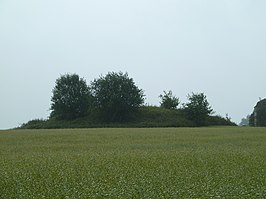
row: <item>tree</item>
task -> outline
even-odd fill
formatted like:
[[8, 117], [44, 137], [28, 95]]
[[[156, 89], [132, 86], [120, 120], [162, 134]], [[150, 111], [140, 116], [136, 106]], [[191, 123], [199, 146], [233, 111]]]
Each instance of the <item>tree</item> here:
[[259, 101], [254, 108], [254, 110], [252, 114], [252, 116], [250, 120], [251, 127], [252, 126], [262, 126], [260, 127], [266, 126], [266, 99], [263, 99]]
[[254, 128], [255, 124], [255, 121], [254, 112], [250, 115], [249, 120], [249, 126], [253, 126]]
[[57, 79], [55, 84], [56, 84], [52, 92], [53, 94], [51, 101], [52, 101], [51, 106], [51, 117], [54, 117], [60, 119], [75, 119], [86, 115], [88, 109], [90, 94], [89, 89], [84, 79], [79, 77], [77, 74], [66, 74]]
[[104, 76], [100, 76], [99, 79], [95, 79], [91, 84], [92, 93], [94, 98], [95, 106], [100, 112], [105, 120], [112, 122], [119, 122], [127, 120], [131, 113], [137, 110], [138, 107], [143, 104], [144, 100], [144, 96], [143, 91], [136, 86], [132, 78], [129, 78], [127, 73], [124, 74], [121, 72], [118, 73], [112, 72]]
[[171, 90], [167, 92], [166, 91], [162, 91], [164, 92], [163, 96], [162, 93], [159, 97], [161, 98], [160, 106], [167, 109], [176, 109], [179, 104], [180, 103], [179, 98], [178, 98], [174, 96], [173, 95]]
[[251, 115], [247, 115], [246, 118], [242, 118], [240, 123], [238, 124], [241, 126], [249, 126], [250, 116]]
[[205, 93], [200, 93], [198, 94], [192, 93], [192, 95], [188, 95], [188, 99], [189, 101], [188, 103], [184, 105], [184, 110], [187, 115], [188, 119], [192, 120], [197, 126], [200, 126], [205, 125], [206, 118], [211, 114], [213, 113], [213, 110], [209, 104], [208, 100], [207, 102], [207, 97], [203, 94]]

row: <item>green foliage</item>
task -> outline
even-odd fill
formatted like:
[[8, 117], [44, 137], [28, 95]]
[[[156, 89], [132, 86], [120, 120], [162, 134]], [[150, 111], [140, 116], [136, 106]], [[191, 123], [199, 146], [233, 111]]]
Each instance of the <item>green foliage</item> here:
[[100, 111], [104, 120], [110, 122], [114, 122], [125, 121], [129, 119], [130, 115], [134, 112], [143, 104], [144, 100], [144, 96], [143, 91], [136, 86], [132, 78], [129, 78], [127, 73], [123, 74], [122, 72], [116, 73], [112, 72], [107, 74], [106, 76], [102, 76], [94, 80], [91, 84], [92, 93], [94, 98], [95, 107]]
[[[125, 128], [134, 127], [140, 128], [151, 127], [195, 127], [196, 125], [194, 122], [188, 119], [183, 111], [178, 109], [176, 110], [172, 110], [159, 107], [149, 106], [143, 106], [138, 109], [138, 111], [132, 114], [130, 120], [121, 122], [105, 122], [99, 119], [99, 118], [94, 112], [84, 117], [71, 120], [59, 120], [54, 118], [50, 118], [47, 120], [38, 120], [40, 119], [29, 121], [28, 123], [21, 125], [20, 129], [56, 129], [60, 128], [64, 129], [69, 128], [92, 128], [115, 127], [121, 127]], [[235, 126], [235, 123], [231, 122], [226, 119], [219, 116], [207, 116], [205, 123], [206, 126], [220, 126], [224, 125], [229, 126]]]
[[207, 116], [207, 118], [205, 120], [205, 126], [237, 126], [236, 124], [227, 118], [224, 118], [218, 115], [214, 116]]
[[256, 126], [258, 126], [265, 127], [266, 125], [266, 109], [258, 109], [257, 114], [257, 121]]
[[101, 76], [93, 81], [90, 86], [86, 86], [86, 81], [75, 74], [69, 74], [63, 75], [56, 80], [56, 84], [53, 90], [51, 109], [52, 111], [49, 119], [45, 120], [36, 119], [21, 125], [19, 128], [28, 129], [75, 128], [108, 127], [192, 127], [199, 126], [230, 125], [235, 125], [229, 118], [225, 119], [218, 116], [210, 116], [212, 110], [204, 93], [188, 95], [189, 102], [180, 109], [176, 109], [180, 102], [178, 98], [173, 95], [171, 90], [159, 96], [161, 99], [161, 107], [142, 106], [144, 99], [144, 92], [136, 86], [132, 78], [129, 78], [127, 73], [123, 74], [122, 72], [117, 73], [111, 72], [104, 76]]
[[266, 99], [262, 99], [264, 100], [260, 100], [256, 105], [254, 109], [254, 125], [257, 126], [266, 126]]
[[40, 129], [44, 128], [47, 121], [48, 120], [40, 119], [33, 119], [35, 120], [31, 120], [26, 123], [22, 124], [19, 128], [26, 129], [28, 128], [33, 129]]
[[172, 110], [164, 108], [153, 106], [143, 106], [145, 107], [141, 107], [139, 111], [134, 120], [138, 127], [189, 127], [194, 126], [193, 122], [189, 121], [184, 115], [182, 111], [178, 110]]
[[253, 126], [254, 128], [255, 124], [255, 120], [254, 113], [252, 113], [249, 118], [249, 126]]
[[51, 117], [54, 117], [60, 119], [73, 119], [85, 116], [87, 113], [89, 105], [90, 94], [89, 89], [87, 85], [85, 80], [81, 78], [76, 74], [67, 74], [62, 76], [56, 80], [56, 84], [53, 90], [53, 95], [51, 101], [52, 101], [51, 106]]
[[13, 198], [96, 198], [115, 198], [119, 199], [130, 198], [237, 198], [265, 198], [266, 194], [265, 190], [266, 178], [266, 132], [265, 128], [234, 128], [230, 127], [222, 128], [171, 128], [111, 129], [80, 129], [0, 131], [0, 198], [6, 199]]
[[214, 112], [213, 111], [207, 100], [207, 98], [205, 94], [204, 93], [200, 93], [198, 94], [192, 93], [192, 95], [188, 95], [188, 98], [189, 102], [185, 104], [184, 109], [185, 112], [188, 118], [194, 122], [197, 126], [204, 126], [206, 121], [207, 116]]
[[173, 95], [171, 90], [167, 92], [166, 91], [162, 91], [164, 92], [163, 96], [162, 93], [159, 97], [161, 98], [160, 106], [167, 109], [176, 109], [179, 104], [180, 103], [179, 98], [178, 98], [174, 96]]
[[252, 114], [250, 115], [249, 120], [249, 125], [252, 126], [266, 126], [266, 99], [263, 99], [259, 101], [254, 108], [254, 110]]

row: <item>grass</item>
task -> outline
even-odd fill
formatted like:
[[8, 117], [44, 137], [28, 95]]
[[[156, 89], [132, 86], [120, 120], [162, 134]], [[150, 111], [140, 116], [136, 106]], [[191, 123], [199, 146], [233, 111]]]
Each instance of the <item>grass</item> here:
[[25, 130], [0, 131], [0, 198], [111, 198], [266, 198], [266, 128], [213, 127], [215, 128], [173, 128], [141, 129], [91, 129]]
[[[151, 106], [144, 106], [140, 107], [138, 111], [129, 116], [127, 120], [118, 122], [110, 122], [104, 121], [101, 114], [93, 112], [85, 117], [79, 118], [72, 120], [60, 120], [55, 118], [43, 119], [37, 119], [31, 120], [26, 123], [22, 124], [18, 129], [55, 129], [78, 128], [135, 128], [144, 128], [159, 127], [163, 128], [168, 127], [193, 127], [197, 126], [194, 122], [188, 119], [186, 114], [181, 109], [174, 110], [166, 109], [161, 107]], [[236, 126], [236, 124], [227, 119], [220, 116], [208, 116], [205, 122], [201, 122], [203, 126]]]

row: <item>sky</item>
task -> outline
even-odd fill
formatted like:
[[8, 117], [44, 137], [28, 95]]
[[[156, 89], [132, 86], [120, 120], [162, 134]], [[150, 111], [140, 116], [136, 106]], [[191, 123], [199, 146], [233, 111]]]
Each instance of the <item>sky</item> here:
[[171, 90], [175, 96], [179, 97], [182, 103], [187, 103], [187, 94], [204, 92], [215, 113], [224, 117], [228, 114], [234, 122], [239, 123], [241, 119], [251, 113], [258, 100], [266, 97], [266, 22], [266, 0], [133, 0], [22, 0], [0, 0], [0, 129], [14, 128], [32, 119], [41, 118], [45, 119], [49, 116], [52, 92], [56, 79], [67, 73], [75, 73], [86, 80], [88, 84], [96, 78], [109, 72], [128, 72], [129, 76], [133, 78], [137, 86], [145, 91], [146, 98], [145, 102], [150, 105], [159, 105], [159, 96], [165, 90]]

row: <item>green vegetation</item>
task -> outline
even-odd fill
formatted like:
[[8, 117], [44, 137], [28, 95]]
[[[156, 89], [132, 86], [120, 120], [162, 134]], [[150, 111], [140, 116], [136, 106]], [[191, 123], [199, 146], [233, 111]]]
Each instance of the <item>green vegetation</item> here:
[[177, 107], [180, 103], [180, 102], [179, 98], [178, 98], [174, 96], [173, 95], [171, 90], [167, 92], [166, 91], [162, 91], [164, 92], [163, 96], [162, 94], [158, 97], [161, 98], [160, 106], [163, 108], [170, 109], [177, 109]]
[[244, 128], [224, 127], [222, 128], [184, 128], [118, 129], [94, 129], [24, 130], [0, 131], [0, 198], [142, 198], [266, 198], [266, 192], [265, 188], [266, 182], [266, 128]]
[[[94, 113], [82, 118], [78, 118], [74, 120], [60, 120], [55, 118], [51, 118], [47, 120], [39, 119], [32, 120], [22, 125], [18, 128], [27, 129], [44, 129], [67, 128], [87, 128], [118, 127], [142, 127], [140, 128], [147, 127], [194, 127], [197, 125], [192, 121], [186, 118], [186, 114], [180, 109], [176, 110], [172, 110], [159, 107], [149, 106], [143, 106], [138, 109], [138, 111], [131, 115], [131, 117], [128, 121], [124, 122], [110, 122], [102, 121], [97, 113]], [[224, 125], [231, 126], [235, 125], [231, 121], [219, 116], [207, 116], [205, 123], [206, 126], [220, 126]]]
[[188, 95], [189, 102], [185, 104], [184, 110], [188, 118], [194, 122], [197, 126], [205, 126], [206, 124], [206, 120], [209, 115], [212, 114], [213, 111], [207, 99], [206, 95], [203, 94], [205, 93], [200, 93], [198, 94], [192, 93], [192, 95]]
[[257, 102], [257, 103], [255, 107], [254, 106], [254, 110], [253, 112], [249, 118], [249, 125], [252, 126], [256, 126], [265, 127], [266, 125], [266, 99], [264, 99]]
[[55, 88], [53, 90], [53, 95], [51, 101], [52, 101], [51, 106], [51, 117], [68, 120], [70, 119], [74, 119], [85, 116], [88, 112], [89, 101], [90, 97], [89, 89], [87, 85], [85, 80], [81, 78], [76, 74], [66, 74], [57, 79]]
[[94, 112], [100, 112], [101, 120], [111, 122], [121, 122], [128, 121], [130, 117], [144, 102], [144, 96], [143, 91], [136, 86], [132, 78], [129, 78], [127, 73], [123, 74], [122, 72], [116, 73], [112, 72], [107, 74], [106, 76], [102, 76], [98, 79], [95, 79], [91, 84], [91, 89], [94, 100], [94, 107], [96, 108], [91, 111]]
[[166, 92], [164, 90], [164, 95], [158, 96], [161, 98], [160, 107], [144, 106], [144, 94], [143, 90], [137, 87], [133, 79], [129, 77], [127, 73], [123, 74], [122, 72], [117, 73], [111, 72], [94, 80], [88, 87], [85, 80], [81, 78], [76, 74], [69, 74], [63, 75], [56, 80], [56, 84], [53, 90], [50, 118], [46, 120], [42, 119], [35, 119], [21, 125], [20, 128], [38, 129], [43, 128], [51, 129], [52, 128], [80, 128], [103, 127], [187, 127], [204, 126], [227, 125], [236, 125], [228, 119], [223, 118], [219, 116], [212, 116], [212, 110], [206, 97], [203, 93], [188, 95], [189, 102], [185, 104], [179, 110], [177, 107], [180, 103], [179, 99], [172, 94], [172, 91]]

